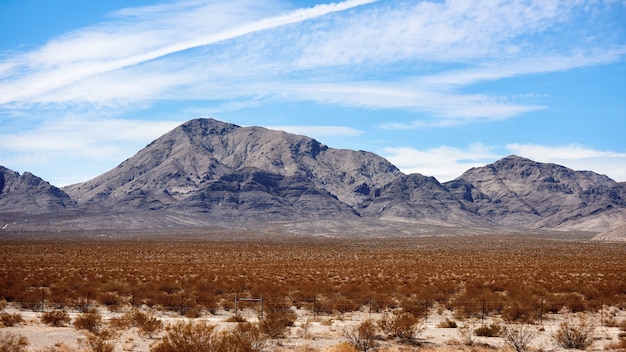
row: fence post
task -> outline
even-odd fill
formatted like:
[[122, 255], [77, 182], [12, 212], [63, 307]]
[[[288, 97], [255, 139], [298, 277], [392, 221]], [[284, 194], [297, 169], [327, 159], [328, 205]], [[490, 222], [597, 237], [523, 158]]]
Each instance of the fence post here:
[[235, 317], [238, 318], [238, 293], [236, 293], [235, 296]]
[[541, 305], [539, 307], [539, 325], [543, 325], [543, 297], [541, 300]]
[[604, 327], [604, 322], [603, 305], [603, 301], [601, 301], [601, 305], [600, 309], [601, 315], [601, 327]]
[[484, 325], [485, 313], [485, 299], [483, 299], [482, 302], [482, 309], [481, 324]]
[[260, 318], [263, 319], [264, 307], [264, 302], [263, 295], [261, 295], [261, 307]]
[[369, 302], [369, 307], [368, 320], [370, 320], [371, 322], [372, 306], [372, 300], [370, 297]]

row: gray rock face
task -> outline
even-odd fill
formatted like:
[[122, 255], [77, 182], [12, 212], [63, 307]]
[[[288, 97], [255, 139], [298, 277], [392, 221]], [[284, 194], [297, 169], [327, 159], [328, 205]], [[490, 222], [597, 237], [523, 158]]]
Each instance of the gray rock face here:
[[369, 197], [368, 188], [380, 188], [402, 176], [401, 172], [386, 160], [368, 152], [332, 149], [310, 138], [257, 127], [241, 127], [209, 119], [199, 119], [185, 123], [152, 143], [116, 168], [87, 182], [66, 187], [66, 191], [81, 204], [94, 208], [171, 209], [188, 212], [203, 213], [207, 216], [241, 216], [271, 220], [341, 216], [358, 217], [353, 208]]
[[73, 212], [63, 214], [66, 224], [94, 228], [98, 226], [143, 228], [231, 224], [252, 221], [259, 223], [298, 222], [304, 225], [332, 220], [335, 228], [340, 224], [362, 224], [363, 229], [376, 227], [375, 223], [401, 225], [395, 230], [410, 229], [406, 234], [416, 232], [419, 224], [445, 227], [454, 226], [468, 230], [492, 227], [554, 228], [602, 231], [626, 220], [626, 183], [618, 183], [605, 176], [588, 171], [575, 171], [559, 165], [540, 163], [512, 155], [489, 165], [469, 170], [455, 180], [441, 184], [435, 178], [417, 174], [405, 175], [385, 159], [372, 153], [330, 148], [311, 138], [258, 127], [242, 127], [209, 119], [197, 119], [185, 123], [159, 138], [115, 168], [89, 181], [65, 187], [62, 191], [27, 173], [21, 176], [6, 169], [0, 169], [0, 212], [17, 211], [35, 211], [54, 213], [60, 209], [73, 208]]
[[75, 207], [76, 204], [65, 192], [28, 172], [21, 174], [1, 166], [0, 167], [0, 212], [35, 212], [33, 213], [46, 212]]
[[510, 156], [484, 167], [470, 169], [458, 178], [445, 184], [452, 194], [463, 203], [468, 210], [498, 225], [533, 227], [556, 227], [567, 225], [590, 230], [594, 227], [604, 227], [601, 221], [590, 228], [585, 228], [584, 223], [598, 222], [599, 217], [622, 217], [626, 208], [626, 189], [623, 184], [618, 183], [605, 176], [588, 171], [575, 171], [559, 165], [536, 162], [515, 156]]

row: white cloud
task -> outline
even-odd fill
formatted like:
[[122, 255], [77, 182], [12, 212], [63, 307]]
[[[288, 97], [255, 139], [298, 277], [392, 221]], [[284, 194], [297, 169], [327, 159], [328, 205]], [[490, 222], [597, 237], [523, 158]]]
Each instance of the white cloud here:
[[345, 126], [315, 126], [293, 125], [289, 125], [287, 126], [266, 126], [267, 128], [272, 129], [279, 130], [294, 134], [303, 135], [315, 138], [319, 140], [325, 137], [352, 137], [361, 135], [365, 132], [354, 128]]
[[626, 182], [626, 170], [623, 165], [626, 165], [626, 151], [622, 152], [618, 152], [606, 150], [598, 150], [575, 144], [560, 146], [547, 146], [531, 144], [507, 144], [506, 149], [514, 154], [540, 162], [553, 163], [565, 166], [575, 170], [587, 170], [599, 173], [604, 174], [617, 181], [622, 182]]
[[424, 150], [407, 147], [389, 147], [384, 149], [382, 155], [406, 174], [415, 173], [419, 173], [428, 176], [434, 176], [438, 181], [443, 182], [449, 181], [459, 176], [465, 171], [472, 167], [483, 166], [501, 157], [493, 151], [494, 148], [477, 143], [469, 146], [465, 149], [448, 146], [441, 146]]
[[3, 165], [15, 170], [30, 171], [55, 185], [60, 186], [85, 181], [108, 170], [134, 154], [153, 140], [179, 125], [181, 121], [145, 121], [95, 118], [91, 120], [67, 117], [59, 120], [45, 122], [37, 128], [9, 133], [0, 133], [0, 160]]
[[193, 12], [199, 9], [192, 7], [192, 12], [187, 11], [163, 18], [160, 11], [126, 11], [119, 14], [137, 14], [160, 13], [156, 18], [149, 18], [150, 23], [128, 24], [121, 24], [121, 28], [107, 24], [103, 26], [76, 32], [52, 41], [41, 49], [19, 56], [12, 68], [16, 75], [0, 86], [0, 105], [24, 100], [37, 102], [39, 97], [64, 87], [94, 76], [130, 67], [191, 49], [217, 43], [260, 31], [306, 20], [370, 3], [377, 0], [348, 0], [343, 2], [300, 9], [281, 15], [262, 17], [262, 13], [243, 10], [247, 8], [258, 10], [258, 6], [254, 6], [248, 1], [238, 1], [233, 4], [219, 3], [213, 2], [206, 6], [200, 8], [200, 12], [210, 16], [202, 18]]
[[428, 176], [435, 176], [441, 183], [454, 179], [470, 168], [483, 166], [494, 162], [508, 155], [513, 154], [539, 162], [556, 164], [580, 171], [585, 170], [603, 174], [619, 182], [626, 182], [626, 171], [623, 166], [626, 165], [626, 152], [621, 152], [597, 150], [578, 145], [550, 146], [531, 144], [509, 144], [503, 147], [489, 146], [477, 143], [464, 148], [441, 146], [422, 150], [409, 147], [386, 147], [381, 154], [405, 173], [418, 173]]
[[[452, 125], [479, 119], [495, 120], [517, 116], [544, 107], [518, 103], [515, 98], [463, 93], [464, 88], [474, 83], [536, 73], [551, 72], [616, 61], [626, 54], [625, 47], [608, 48], [567, 44], [557, 48], [530, 38], [571, 21], [573, 10], [584, 11], [585, 2], [503, 1], [452, 0], [441, 2], [428, 1], [372, 4], [375, 0], [352, 0], [290, 11], [271, 1], [234, 0], [229, 2], [209, 1], [189, 1], [121, 10], [114, 14], [109, 22], [78, 30], [56, 38], [40, 49], [11, 57], [0, 65], [7, 78], [0, 85], [0, 104], [13, 108], [36, 104], [54, 105], [89, 104], [103, 106], [173, 99], [230, 100], [287, 99], [380, 109], [400, 109], [427, 113], [440, 121], [418, 121], [415, 125]], [[394, 67], [398, 64], [409, 71], [398, 80]], [[424, 75], [420, 66], [433, 66], [439, 73]], [[389, 124], [390, 128], [410, 128], [411, 124]], [[439, 68], [439, 63], [452, 64], [455, 69]], [[380, 80], [368, 76], [373, 72], [386, 77]], [[584, 29], [570, 25], [566, 28], [576, 31]]]

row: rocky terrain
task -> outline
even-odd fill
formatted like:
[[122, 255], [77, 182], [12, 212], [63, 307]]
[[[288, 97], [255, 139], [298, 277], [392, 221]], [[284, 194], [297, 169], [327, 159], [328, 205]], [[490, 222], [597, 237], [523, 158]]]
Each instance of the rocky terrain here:
[[21, 175], [16, 172], [0, 166], [0, 212], [51, 212], [69, 208], [73, 208], [77, 205], [70, 197], [70, 196], [58, 188], [51, 185], [47, 182], [27, 171]]
[[[626, 185], [590, 171], [575, 171], [559, 165], [540, 163], [512, 155], [487, 166], [470, 169], [453, 181], [441, 183], [434, 178], [418, 174], [405, 175], [385, 159], [370, 152], [329, 148], [312, 138], [259, 127], [242, 127], [210, 119], [196, 119], [183, 124], [156, 140], [115, 168], [91, 180], [59, 189], [27, 172], [21, 175], [5, 168], [0, 169], [0, 222], [16, 227], [41, 223], [69, 228], [140, 228], [230, 226], [250, 224], [287, 223], [297, 232], [305, 228], [319, 227], [321, 232], [327, 232], [341, 224], [356, 231], [390, 226], [412, 228], [414, 232], [425, 225], [464, 228], [512, 227], [534, 229], [571, 229], [601, 232], [626, 221]], [[23, 213], [38, 213], [37, 218], [27, 217]]]

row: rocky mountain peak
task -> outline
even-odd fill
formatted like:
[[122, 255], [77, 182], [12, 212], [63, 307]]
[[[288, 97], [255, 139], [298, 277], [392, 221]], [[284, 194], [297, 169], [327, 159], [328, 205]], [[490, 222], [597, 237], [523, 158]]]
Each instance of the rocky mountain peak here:
[[485, 166], [470, 169], [454, 180], [442, 184], [434, 178], [418, 174], [405, 175], [387, 160], [371, 152], [331, 148], [310, 137], [255, 126], [243, 127], [211, 119], [195, 119], [181, 125], [157, 139], [113, 169], [91, 180], [59, 190], [28, 172], [21, 175], [4, 168], [0, 169], [0, 213], [9, 209], [24, 211], [54, 211], [77, 204], [78, 214], [95, 214], [99, 219], [108, 215], [112, 226], [125, 226], [130, 222], [140, 227], [161, 224], [206, 225], [219, 221], [235, 222], [252, 220], [261, 222], [288, 221], [307, 223], [315, 219], [397, 221], [408, 224], [473, 227], [494, 226], [536, 228], [567, 228], [600, 231], [626, 220], [626, 183], [618, 183], [605, 176], [589, 171], [576, 171], [556, 164], [542, 163], [512, 155]]
[[0, 165], [0, 212], [20, 212], [27, 211], [36, 213], [76, 207], [76, 203], [63, 191], [29, 172], [25, 172], [21, 175], [17, 172]]

